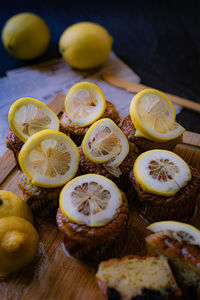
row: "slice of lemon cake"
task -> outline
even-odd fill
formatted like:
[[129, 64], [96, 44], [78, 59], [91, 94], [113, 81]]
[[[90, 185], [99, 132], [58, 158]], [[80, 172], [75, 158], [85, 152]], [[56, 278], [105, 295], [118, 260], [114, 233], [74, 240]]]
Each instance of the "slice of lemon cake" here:
[[149, 253], [167, 256], [171, 267], [179, 285], [183, 289], [184, 295], [187, 299], [200, 299], [200, 231], [196, 228], [188, 224], [172, 221], [164, 221], [160, 222], [153, 223], [147, 228], [153, 232], [153, 233], [146, 237], [146, 241]]
[[124, 300], [143, 299], [153, 300], [154, 299], [180, 299], [181, 292], [174, 278], [168, 263], [167, 259], [163, 256], [156, 257], [152, 256], [139, 257], [139, 256], [130, 255], [123, 258], [115, 258], [100, 263], [96, 277], [100, 288], [107, 299], [120, 299]]

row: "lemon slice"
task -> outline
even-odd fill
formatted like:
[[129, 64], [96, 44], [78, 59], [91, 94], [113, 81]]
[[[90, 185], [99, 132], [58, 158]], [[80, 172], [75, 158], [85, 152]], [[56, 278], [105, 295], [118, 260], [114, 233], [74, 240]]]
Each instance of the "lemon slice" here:
[[189, 168], [185, 161], [177, 155], [172, 152], [165, 150], [150, 150], [143, 153], [139, 156], [137, 158], [134, 165], [133, 170], [135, 178], [142, 187], [144, 191], [155, 194], [166, 196], [172, 196], [188, 183], [191, 179], [191, 173]]
[[123, 174], [122, 173], [119, 166], [116, 167], [112, 166], [109, 165], [109, 160], [108, 163], [104, 163], [103, 165], [104, 167], [109, 173], [117, 178], [121, 178], [119, 177]]
[[185, 130], [182, 126], [175, 121], [176, 113], [173, 105], [171, 101], [162, 93], [156, 90], [152, 89], [145, 89], [137, 94], [132, 100], [130, 106], [130, 116], [133, 123], [137, 130], [137, 137], [143, 136], [153, 141], [164, 142], [171, 139], [174, 139], [181, 135]]
[[106, 106], [106, 101], [103, 93], [101, 89], [96, 85], [92, 83], [88, 82], [81, 82], [76, 84], [71, 88], [66, 97], [65, 102], [65, 108], [68, 115], [72, 122], [78, 125], [83, 127], [87, 126], [91, 124], [100, 118], [103, 114], [105, 110]]
[[135, 137], [145, 137], [136, 129], [135, 133]]
[[31, 136], [23, 146], [19, 154], [19, 162], [20, 166], [23, 171], [32, 181], [32, 183], [42, 187], [46, 187], [50, 188], [64, 185], [68, 181], [76, 174], [78, 168], [79, 160], [79, 154], [77, 146], [75, 144], [69, 137], [62, 133], [51, 129], [46, 129], [35, 134]]
[[115, 166], [115, 167], [119, 166], [129, 152], [129, 146], [128, 141], [125, 136], [121, 130], [110, 118], [104, 118], [100, 120], [95, 122], [88, 130], [82, 142], [83, 151], [86, 157], [90, 160], [96, 163], [104, 163], [110, 161], [109, 166], [111, 167]]
[[59, 130], [59, 120], [55, 113], [44, 103], [34, 98], [25, 97], [19, 99], [13, 103], [9, 110], [8, 119], [10, 127], [17, 137], [18, 137], [24, 142], [32, 135], [37, 132], [46, 129], [50, 129]]
[[154, 232], [162, 232], [167, 236], [178, 241], [179, 242], [185, 242], [189, 244], [196, 245], [200, 246], [200, 231], [196, 228], [193, 226], [188, 224], [175, 221], [160, 221], [162, 222], [157, 222], [153, 223], [149, 226], [146, 228]]
[[122, 203], [122, 196], [120, 191], [114, 182], [107, 178], [103, 176], [95, 174], [87, 174], [75, 178], [66, 184], [62, 190], [60, 194], [59, 205], [62, 212], [68, 219], [75, 223], [82, 224], [93, 227], [94, 226], [103, 226], [113, 220], [119, 209]]

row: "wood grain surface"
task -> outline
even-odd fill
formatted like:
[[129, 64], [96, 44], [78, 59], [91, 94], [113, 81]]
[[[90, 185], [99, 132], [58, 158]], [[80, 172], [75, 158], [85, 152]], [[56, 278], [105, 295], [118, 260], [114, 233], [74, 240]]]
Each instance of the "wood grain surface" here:
[[[0, 299], [3, 300], [42, 300], [46, 299], [59, 300], [99, 300], [104, 299], [95, 281], [95, 274], [97, 269], [97, 265], [79, 261], [71, 257], [64, 251], [62, 243], [63, 239], [63, 234], [57, 228], [54, 220], [45, 220], [41, 218], [35, 218], [35, 226], [38, 231], [40, 238], [40, 243], [38, 255], [32, 263], [24, 269], [8, 278], [0, 280]], [[146, 234], [146, 227], [148, 224], [138, 213], [136, 209], [133, 209], [126, 235], [126, 241], [123, 251], [120, 256], [132, 253], [132, 254], [143, 255], [146, 253], [144, 238]], [[200, 135], [189, 132], [186, 132], [184, 136], [184, 144], [180, 144], [176, 146], [175, 151], [178, 154], [191, 165], [200, 169]], [[11, 153], [7, 152], [1, 159], [1, 164], [4, 163], [4, 175], [1, 174], [1, 189], [9, 190], [21, 196], [21, 192], [16, 184], [16, 177], [18, 172], [17, 168], [13, 165], [13, 159]], [[49, 106], [58, 114], [63, 108], [64, 95], [58, 95]], [[195, 216], [191, 219], [190, 223], [194, 225], [200, 229], [200, 210], [198, 207]]]

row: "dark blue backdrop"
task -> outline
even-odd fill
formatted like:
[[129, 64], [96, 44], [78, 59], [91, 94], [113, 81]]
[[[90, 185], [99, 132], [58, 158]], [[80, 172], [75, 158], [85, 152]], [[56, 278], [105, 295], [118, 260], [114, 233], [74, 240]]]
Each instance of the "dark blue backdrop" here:
[[[14, 1], [8, 1], [0, 6], [0, 31], [8, 18], [17, 13], [27, 11], [35, 12], [45, 19], [49, 26], [51, 31], [51, 44], [47, 52], [37, 61], [41, 61], [59, 55], [57, 46], [59, 38], [66, 27], [76, 22], [83, 21], [92, 21], [100, 24], [107, 28], [114, 39], [113, 49], [119, 57], [123, 59], [127, 64], [135, 70], [142, 79], [142, 82], [153, 87], [173, 93], [200, 102], [200, 6], [199, 1], [133, 1], [129, 3], [125, 1], [88, 1], [58, 1], [35, 0], [34, 3], [30, 3], [26, 0]], [[200, 115], [184, 109], [178, 116], [178, 121], [188, 130], [200, 132]], [[4, 49], [2, 43], [0, 45], [0, 55], [1, 61], [0, 76], [4, 75], [6, 70], [18, 67], [26, 64], [11, 57]]]

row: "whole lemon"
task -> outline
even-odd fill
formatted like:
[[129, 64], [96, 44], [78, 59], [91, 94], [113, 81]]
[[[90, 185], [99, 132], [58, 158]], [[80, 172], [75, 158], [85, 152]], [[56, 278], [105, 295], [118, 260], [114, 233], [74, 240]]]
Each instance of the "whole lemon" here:
[[26, 203], [22, 198], [10, 191], [2, 190], [0, 190], [0, 218], [6, 217], [9, 216], [17, 216], [23, 218], [32, 223], [33, 223], [33, 217], [32, 213], [30, 209]]
[[34, 259], [37, 254], [39, 245], [39, 237], [37, 232], [31, 223], [20, 217], [12, 216], [5, 217], [1, 218], [0, 219], [0, 277], [4, 277], [9, 275], [18, 271], [30, 263]]
[[113, 38], [111, 36], [105, 28], [97, 24], [90, 22], [79, 22], [67, 28], [61, 36], [59, 42], [59, 49], [63, 58], [73, 67], [80, 69], [87, 69], [97, 67], [103, 64], [107, 59], [111, 50], [113, 42]]
[[48, 27], [44, 20], [40, 17], [32, 13], [22, 13], [15, 15], [8, 20], [5, 24], [2, 31], [2, 39], [4, 46], [10, 54], [16, 58], [23, 60], [30, 60], [40, 56], [45, 52], [49, 44], [50, 40], [50, 32]]

